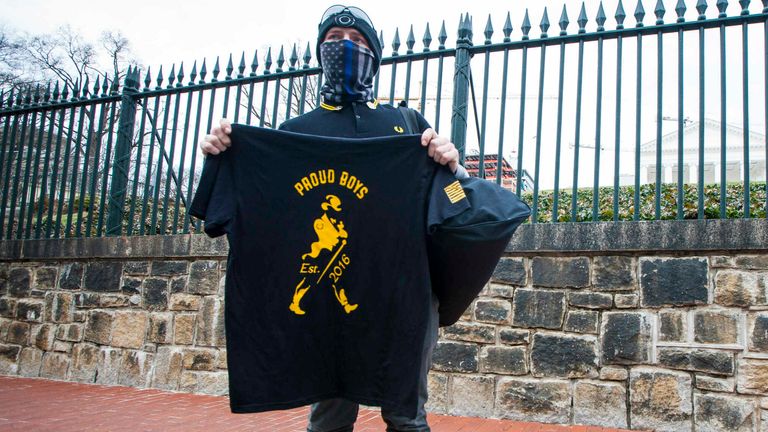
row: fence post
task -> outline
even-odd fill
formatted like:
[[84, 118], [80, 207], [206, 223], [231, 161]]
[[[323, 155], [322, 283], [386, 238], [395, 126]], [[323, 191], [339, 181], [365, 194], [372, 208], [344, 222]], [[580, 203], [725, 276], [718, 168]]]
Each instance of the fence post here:
[[456, 48], [454, 82], [454, 95], [451, 122], [451, 139], [458, 150], [460, 155], [460, 162], [464, 162], [467, 127], [467, 121], [470, 63], [470, 54], [469, 49], [472, 45], [472, 28], [470, 16], [468, 14], [460, 19]]
[[121, 101], [121, 108], [111, 176], [106, 234], [110, 236], [118, 236], [122, 234], [123, 209], [126, 196], [130, 165], [130, 158], [136, 114], [136, 100], [134, 96], [137, 92], [138, 82], [138, 69], [129, 68], [125, 80]]

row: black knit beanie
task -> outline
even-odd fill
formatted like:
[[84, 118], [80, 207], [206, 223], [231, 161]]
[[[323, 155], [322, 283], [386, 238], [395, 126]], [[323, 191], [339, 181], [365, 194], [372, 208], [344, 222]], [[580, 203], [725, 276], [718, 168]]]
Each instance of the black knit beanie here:
[[330, 8], [339, 8], [338, 12], [329, 14], [326, 18], [327, 12], [324, 15], [325, 19], [319, 24], [318, 38], [316, 46], [316, 57], [322, 66], [320, 54], [320, 47], [328, 30], [333, 27], [347, 27], [356, 29], [364, 36], [368, 44], [374, 55], [373, 76], [377, 74], [381, 60], [382, 48], [376, 30], [369, 24], [370, 20], [363, 19], [356, 15], [355, 11], [343, 6], [337, 5]]

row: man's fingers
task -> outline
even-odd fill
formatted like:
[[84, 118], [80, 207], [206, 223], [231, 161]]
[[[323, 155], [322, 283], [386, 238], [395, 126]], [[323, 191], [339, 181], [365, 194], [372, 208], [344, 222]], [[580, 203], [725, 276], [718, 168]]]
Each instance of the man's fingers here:
[[220, 127], [223, 131], [225, 134], [229, 135], [231, 132], [231, 122], [227, 119], [221, 119], [220, 122]]
[[[428, 128], [422, 133], [421, 142], [422, 146], [428, 146], [434, 139], [439, 137], [439, 136], [434, 129], [430, 128]], [[430, 156], [432, 156], [431, 153]]]

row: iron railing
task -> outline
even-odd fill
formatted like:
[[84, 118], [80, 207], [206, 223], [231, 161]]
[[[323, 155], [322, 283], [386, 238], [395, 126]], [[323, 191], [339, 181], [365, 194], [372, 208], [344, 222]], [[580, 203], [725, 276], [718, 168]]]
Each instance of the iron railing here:
[[[455, 48], [446, 47], [447, 33], [443, 22], [435, 49], [428, 24], [418, 52], [412, 26], [402, 55], [399, 31], [375, 81], [375, 92], [384, 103], [406, 100], [440, 131], [450, 118], [450, 137], [464, 156], [468, 151], [477, 155], [472, 174], [493, 179], [526, 198], [533, 208], [532, 222], [705, 218], [766, 217], [768, 98], [768, 0], [762, 0], [762, 11], [742, 0], [738, 14], [727, 16], [728, 1], [716, 1], [717, 14], [702, 0], [696, 3], [696, 19], [686, 20], [687, 8], [683, 0], [677, 1], [675, 22], [665, 22], [666, 8], [661, 0], [654, 7], [655, 22], [646, 24], [642, 0], [636, 4], [634, 26], [625, 25], [626, 11], [618, 0], [611, 31], [602, 3], [592, 24], [582, 3], [576, 32], [569, 32], [570, 23], [565, 5], [558, 21], [559, 33], [552, 36], [546, 8], [535, 37], [527, 10], [515, 41], [509, 12], [502, 28], [503, 40], [495, 41], [491, 16], [484, 27], [482, 44], [473, 45], [472, 17], [461, 16]], [[248, 65], [244, 52], [236, 68], [231, 54], [222, 72], [218, 58], [210, 73], [206, 61], [193, 65], [187, 77], [183, 64], [167, 73], [130, 68], [121, 89], [105, 77], [70, 88], [56, 85], [0, 94], [0, 235], [7, 239], [188, 233], [199, 231], [199, 225], [185, 213], [203, 163], [196, 142], [220, 118], [272, 128], [319, 105], [322, 77], [307, 46], [301, 59], [295, 45], [287, 56], [281, 47], [274, 61], [271, 48], [263, 58], [257, 51]], [[761, 115], [762, 125], [749, 122]], [[666, 129], [667, 119], [676, 124]]]

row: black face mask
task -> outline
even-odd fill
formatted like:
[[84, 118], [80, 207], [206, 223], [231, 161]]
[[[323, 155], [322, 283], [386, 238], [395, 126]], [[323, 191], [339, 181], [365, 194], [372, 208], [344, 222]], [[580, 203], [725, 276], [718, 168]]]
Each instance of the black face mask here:
[[346, 40], [330, 41], [321, 44], [320, 51], [322, 67], [326, 79], [321, 92], [326, 101], [336, 103], [373, 101], [373, 65], [375, 60], [373, 52], [367, 48], [345, 39]]

